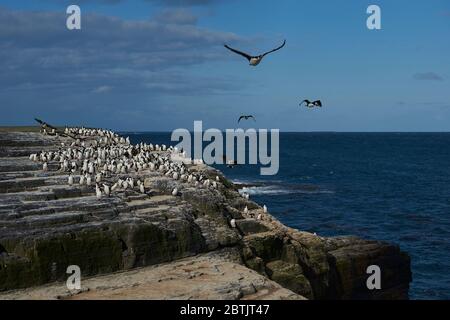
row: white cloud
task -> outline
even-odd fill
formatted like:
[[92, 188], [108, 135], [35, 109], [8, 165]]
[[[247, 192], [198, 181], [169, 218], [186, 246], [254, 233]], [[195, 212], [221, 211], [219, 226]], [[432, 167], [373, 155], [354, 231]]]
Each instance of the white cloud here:
[[95, 93], [104, 93], [108, 92], [112, 90], [112, 87], [111, 86], [103, 85], [105, 86], [100, 86], [96, 88], [91, 92]]

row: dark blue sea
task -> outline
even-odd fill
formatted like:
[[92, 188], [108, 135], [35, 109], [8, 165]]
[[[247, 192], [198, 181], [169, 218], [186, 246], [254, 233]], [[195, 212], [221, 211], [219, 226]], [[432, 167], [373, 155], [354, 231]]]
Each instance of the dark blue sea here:
[[[365, 238], [388, 241], [399, 244], [401, 249], [409, 253], [412, 259], [413, 279], [410, 292], [411, 299], [450, 299], [450, 133], [281, 133], [280, 138], [280, 172], [274, 176], [261, 176], [257, 165], [236, 166], [233, 170], [223, 166], [216, 166], [229, 178], [236, 182], [256, 185], [247, 189], [253, 200], [268, 207], [270, 212], [285, 224], [298, 229], [313, 232], [323, 236], [356, 235]], [[162, 144], [175, 145], [170, 139], [170, 133], [127, 133], [135, 144], [142, 141]]]

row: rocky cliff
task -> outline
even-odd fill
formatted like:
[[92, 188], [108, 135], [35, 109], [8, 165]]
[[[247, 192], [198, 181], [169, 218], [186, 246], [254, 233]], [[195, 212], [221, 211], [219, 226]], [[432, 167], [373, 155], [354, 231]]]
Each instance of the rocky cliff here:
[[[68, 174], [58, 170], [58, 163], [48, 162], [48, 170], [43, 170], [41, 163], [30, 160], [29, 154], [59, 149], [62, 143], [70, 143], [71, 138], [28, 132], [0, 132], [0, 290], [5, 298], [36, 297], [22, 290], [7, 292], [16, 289], [34, 287], [53, 282], [63, 281], [67, 278], [66, 269], [68, 265], [80, 265], [83, 277], [94, 279], [103, 274], [110, 274], [104, 280], [111, 284], [125, 275], [117, 271], [151, 272], [155, 281], [146, 287], [148, 291], [139, 289], [142, 298], [262, 298], [265, 293], [279, 291], [279, 295], [267, 294], [267, 298], [348, 299], [407, 299], [411, 276], [409, 256], [395, 245], [349, 237], [325, 238], [286, 227], [255, 203], [241, 196], [234, 185], [217, 170], [202, 164], [188, 165], [190, 172], [195, 172], [216, 182], [214, 187], [193, 184], [181, 179], [174, 179], [154, 170], [146, 169], [131, 174], [144, 182], [146, 193], [126, 189], [107, 197], [95, 197], [95, 187], [77, 184], [77, 176], [72, 186], [67, 184]], [[227, 278], [228, 272], [199, 271], [191, 277], [192, 270], [186, 271], [186, 259], [195, 265], [203, 261], [203, 267], [240, 270], [241, 278]], [[381, 270], [382, 290], [368, 290], [366, 267], [377, 264]], [[184, 285], [160, 287], [165, 268], [175, 275], [179, 273]], [[133, 296], [133, 287], [126, 287], [120, 297]], [[195, 286], [199, 276], [203, 277], [208, 286]], [[61, 285], [43, 297], [50, 297], [63, 289]], [[182, 294], [176, 294], [170, 290], [176, 287], [185, 288]], [[144, 279], [153, 278], [136, 276], [136, 289]], [[223, 279], [230, 279], [231, 287], [224, 286]], [[186, 288], [196, 288], [191, 295]], [[174, 188], [179, 191], [173, 196]]]

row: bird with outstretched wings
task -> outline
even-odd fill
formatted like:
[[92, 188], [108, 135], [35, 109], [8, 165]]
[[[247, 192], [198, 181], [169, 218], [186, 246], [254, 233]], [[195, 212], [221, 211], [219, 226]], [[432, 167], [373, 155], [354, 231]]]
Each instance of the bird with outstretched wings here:
[[280, 46], [272, 50], [266, 52], [260, 55], [254, 56], [233, 48], [225, 44], [224, 47], [231, 51], [244, 57], [249, 61], [250, 65], [254, 66], [258, 65], [265, 56], [269, 54], [279, 50], [285, 46], [286, 42], [286, 40], [284, 40], [283, 44]]
[[35, 121], [39, 123], [44, 128], [48, 128], [53, 129], [57, 130], [55, 129], [58, 129], [45, 122], [37, 118], [35, 118]]
[[64, 132], [61, 131], [57, 128], [37, 118], [34, 118], [36, 122], [38, 122], [44, 129], [49, 128], [54, 130], [54, 131], [62, 136], [66, 136], [74, 139], [78, 139], [74, 135]]
[[300, 104], [300, 107], [304, 102], [305, 104], [305, 106], [311, 108], [318, 107], [322, 107], [322, 103], [321, 100], [311, 101], [307, 99], [303, 100]]
[[239, 118], [238, 123], [243, 119], [247, 120], [251, 118], [256, 122], [256, 121], [253, 115], [241, 115]]

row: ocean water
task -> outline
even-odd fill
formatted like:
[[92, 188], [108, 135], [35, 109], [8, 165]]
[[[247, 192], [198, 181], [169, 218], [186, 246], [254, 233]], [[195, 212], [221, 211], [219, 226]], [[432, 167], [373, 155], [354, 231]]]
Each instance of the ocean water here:
[[[280, 168], [278, 174], [273, 176], [260, 176], [258, 165], [242, 165], [232, 169], [220, 165], [216, 166], [229, 178], [235, 182], [253, 185], [246, 189], [254, 201], [268, 206], [270, 213], [291, 227], [316, 233], [323, 236], [354, 235], [370, 239], [383, 240], [396, 243], [411, 256], [413, 276], [410, 292], [411, 299], [450, 299], [450, 133], [281, 133], [280, 138]], [[141, 141], [172, 145], [169, 133], [127, 133], [134, 143]]]

